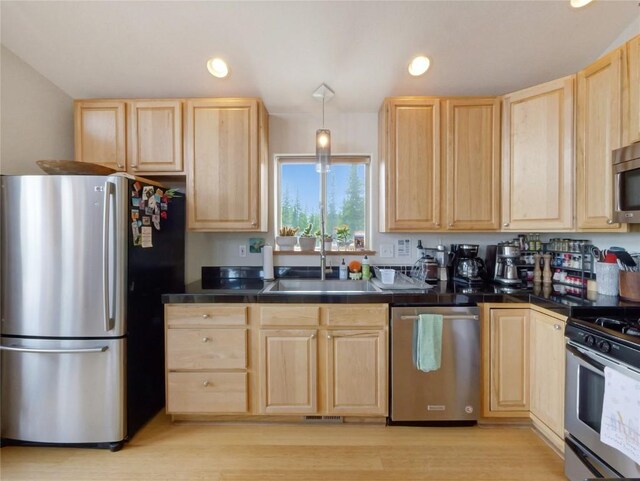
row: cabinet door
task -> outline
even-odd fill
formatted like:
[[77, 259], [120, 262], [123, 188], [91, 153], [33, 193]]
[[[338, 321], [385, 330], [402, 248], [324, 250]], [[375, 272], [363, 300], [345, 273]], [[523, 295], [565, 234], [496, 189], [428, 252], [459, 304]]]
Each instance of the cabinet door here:
[[487, 99], [454, 99], [445, 101], [443, 121], [446, 141], [443, 147], [445, 164], [445, 221], [447, 230], [499, 230], [500, 140], [500, 100], [493, 98]]
[[627, 83], [627, 99], [625, 103], [628, 112], [627, 118], [625, 145], [640, 141], [640, 36], [638, 36], [628, 42], [626, 46], [627, 60], [627, 75], [626, 79]]
[[613, 197], [612, 150], [621, 147], [621, 117], [622, 69], [623, 49], [617, 49], [578, 73], [577, 86], [577, 176], [576, 186], [577, 190], [577, 228], [587, 230], [620, 230], [621, 224], [613, 223]]
[[506, 413], [509, 417], [521, 416], [528, 417], [529, 413], [529, 309], [491, 309], [489, 331], [490, 336], [489, 411], [484, 414], [490, 416], [496, 413]]
[[329, 414], [376, 415], [387, 415], [387, 372], [386, 367], [387, 361], [386, 330], [359, 331], [355, 330], [336, 330], [327, 332], [327, 410]]
[[502, 219], [503, 229], [512, 231], [537, 230], [555, 231], [573, 229], [573, 208], [574, 158], [573, 137], [574, 128], [573, 95], [574, 76], [570, 76], [504, 96], [503, 111]]
[[76, 161], [94, 163], [120, 171], [126, 171], [125, 101], [100, 100], [90, 101], [74, 101], [75, 158]]
[[260, 402], [260, 409], [262, 413], [275, 414], [313, 414], [317, 412], [317, 330], [297, 330], [288, 329], [284, 330], [260, 330], [260, 387], [261, 391]]
[[266, 156], [260, 151], [268, 148], [264, 143], [265, 116], [260, 102], [256, 99], [197, 99], [187, 101], [185, 151], [187, 166], [187, 196], [188, 228], [192, 230], [209, 231], [258, 231], [266, 229]]
[[531, 335], [530, 341], [531, 351], [530, 409], [532, 414], [540, 420], [560, 438], [564, 438], [564, 389], [565, 365], [564, 322], [555, 318], [532, 310], [530, 323]]
[[176, 174], [183, 173], [182, 117], [182, 101], [178, 100], [150, 100], [128, 102], [128, 126], [129, 130], [128, 145], [128, 166], [131, 173], [148, 174]]
[[440, 111], [438, 99], [420, 98], [386, 100], [381, 113], [380, 136], [381, 175], [383, 190], [381, 197], [381, 229], [388, 231], [427, 231], [440, 229]]

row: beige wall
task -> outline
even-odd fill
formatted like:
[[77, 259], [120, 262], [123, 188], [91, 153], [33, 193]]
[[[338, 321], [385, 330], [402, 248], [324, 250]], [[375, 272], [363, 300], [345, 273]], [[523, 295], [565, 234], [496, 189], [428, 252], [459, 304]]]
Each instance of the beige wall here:
[[43, 174], [34, 161], [41, 160], [73, 160], [73, 101], [70, 97], [2, 45], [0, 56], [0, 173], [5, 175], [20, 174]]

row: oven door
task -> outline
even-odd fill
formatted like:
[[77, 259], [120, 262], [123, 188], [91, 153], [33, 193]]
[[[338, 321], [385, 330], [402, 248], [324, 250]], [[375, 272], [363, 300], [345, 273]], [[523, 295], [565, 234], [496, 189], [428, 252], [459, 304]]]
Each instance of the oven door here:
[[569, 440], [573, 439], [585, 447], [607, 465], [624, 477], [633, 478], [640, 478], [640, 466], [620, 451], [601, 442], [600, 433], [605, 385], [604, 370], [605, 366], [622, 371], [640, 382], [640, 373], [622, 367], [611, 360], [595, 352], [567, 343], [566, 350], [565, 426]]

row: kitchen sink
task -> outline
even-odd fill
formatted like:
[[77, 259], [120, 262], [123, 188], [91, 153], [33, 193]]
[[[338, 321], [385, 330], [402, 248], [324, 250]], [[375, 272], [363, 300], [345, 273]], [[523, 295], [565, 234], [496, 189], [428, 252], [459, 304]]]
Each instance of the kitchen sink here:
[[380, 289], [367, 280], [351, 280], [347, 281], [335, 280], [303, 279], [280, 279], [267, 286], [262, 292], [263, 294], [274, 293], [301, 294], [351, 293], [365, 293], [382, 292]]

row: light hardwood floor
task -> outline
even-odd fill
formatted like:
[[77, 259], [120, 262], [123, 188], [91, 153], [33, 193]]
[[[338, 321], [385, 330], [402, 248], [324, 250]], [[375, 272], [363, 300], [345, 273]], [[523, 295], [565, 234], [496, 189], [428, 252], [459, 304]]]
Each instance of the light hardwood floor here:
[[336, 481], [378, 480], [481, 481], [564, 481], [562, 460], [529, 428], [517, 427], [428, 428], [418, 427], [386, 427], [378, 425], [266, 425], [250, 424], [172, 424], [167, 416], [159, 414], [119, 452], [112, 453], [106, 450], [58, 448], [5, 447], [0, 450], [0, 477], [3, 481], [24, 480], [35, 481], [144, 480], [271, 481], [329, 480]]

